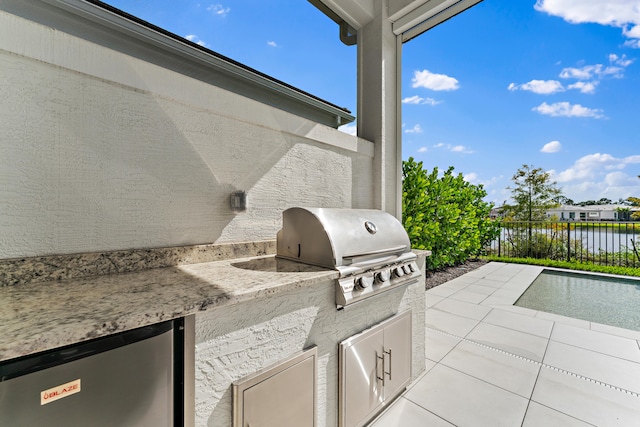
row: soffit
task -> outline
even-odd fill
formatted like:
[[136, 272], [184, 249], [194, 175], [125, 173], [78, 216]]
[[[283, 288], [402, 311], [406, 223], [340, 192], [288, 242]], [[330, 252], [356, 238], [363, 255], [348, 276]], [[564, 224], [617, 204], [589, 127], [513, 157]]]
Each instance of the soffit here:
[[[340, 24], [340, 20], [347, 24], [356, 31], [365, 26], [375, 18], [374, 1], [386, 1], [388, 18], [392, 24], [393, 32], [402, 37], [403, 42], [407, 41], [478, 3], [483, 0], [308, 0]], [[319, 2], [331, 11], [328, 14], [325, 8], [319, 6]]]

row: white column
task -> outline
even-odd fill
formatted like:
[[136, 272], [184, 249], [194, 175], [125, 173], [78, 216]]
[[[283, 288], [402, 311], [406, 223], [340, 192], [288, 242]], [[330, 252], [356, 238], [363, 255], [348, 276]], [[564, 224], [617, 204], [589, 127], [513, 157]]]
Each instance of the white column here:
[[375, 14], [376, 18], [358, 31], [358, 97], [357, 120], [358, 136], [375, 143], [374, 172], [374, 182], [375, 208], [382, 209], [401, 219], [401, 199], [402, 195], [401, 180], [401, 110], [400, 105], [401, 87], [400, 83], [401, 73], [401, 39], [393, 34], [391, 23], [388, 19], [388, 12], [385, 0], [374, 0]]

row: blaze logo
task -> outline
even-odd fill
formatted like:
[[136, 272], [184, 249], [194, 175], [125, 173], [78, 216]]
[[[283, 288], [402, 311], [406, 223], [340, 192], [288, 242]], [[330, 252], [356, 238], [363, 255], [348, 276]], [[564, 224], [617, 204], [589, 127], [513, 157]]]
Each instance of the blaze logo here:
[[41, 405], [44, 405], [79, 392], [81, 391], [81, 381], [82, 380], [79, 379], [57, 386], [41, 392]]

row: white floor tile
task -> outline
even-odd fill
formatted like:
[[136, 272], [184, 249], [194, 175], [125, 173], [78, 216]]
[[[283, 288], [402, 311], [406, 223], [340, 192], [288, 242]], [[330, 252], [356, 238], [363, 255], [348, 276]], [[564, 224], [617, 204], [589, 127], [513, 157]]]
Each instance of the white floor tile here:
[[471, 303], [455, 300], [450, 298], [446, 298], [434, 306], [436, 309], [457, 315], [477, 320], [482, 320], [492, 309], [492, 308]]
[[457, 300], [471, 303], [478, 304], [488, 297], [487, 295], [474, 292], [467, 290], [468, 288], [457, 292], [451, 295], [450, 298]]
[[475, 283], [470, 285], [465, 288], [466, 291], [472, 292], [485, 295], [490, 295], [496, 291], [497, 289], [493, 287], [485, 286]]
[[529, 316], [525, 316], [512, 312], [500, 310], [494, 310], [482, 321], [484, 322], [531, 334], [545, 338], [549, 338], [553, 327], [553, 322], [548, 320], [540, 319]]
[[444, 284], [436, 287], [432, 288], [427, 291], [427, 297], [430, 295], [434, 295], [444, 297], [448, 297], [455, 293], [459, 291], [459, 289], [454, 287], [449, 287]]
[[443, 334], [433, 330], [427, 329], [425, 333], [426, 334], [425, 353], [426, 358], [434, 362], [438, 362], [456, 346], [460, 343], [461, 340], [452, 336]]
[[509, 392], [460, 372], [439, 364], [433, 368], [405, 394], [406, 398], [459, 427], [507, 427], [520, 426], [524, 417], [528, 400], [515, 394]]
[[[519, 290], [515, 289], [509, 289], [503, 287], [492, 294], [489, 298], [493, 298], [497, 299], [499, 298], [505, 301], [505, 304], [513, 305], [519, 298], [523, 292]], [[487, 303], [488, 299], [483, 302], [483, 305]]]
[[591, 329], [602, 332], [631, 339], [640, 340], [640, 331], [625, 329], [613, 326], [596, 323], [591, 323]]
[[578, 347], [640, 363], [640, 350], [635, 340], [611, 335], [606, 333], [600, 332], [562, 324], [557, 324], [555, 327], [551, 336], [552, 340]]
[[548, 340], [544, 338], [502, 327], [485, 323], [480, 323], [472, 332], [467, 335], [468, 339], [518, 355], [538, 362], [542, 361], [546, 348]]
[[606, 427], [638, 427], [640, 418], [640, 399], [632, 395], [627, 394], [572, 376], [546, 368], [542, 368], [533, 393], [532, 400], [563, 413], [594, 425]]
[[500, 308], [509, 307], [513, 306], [514, 298], [509, 296], [496, 296], [495, 294], [488, 297], [480, 303], [481, 305], [494, 308]]
[[582, 328], [587, 329], [591, 329], [591, 322], [585, 320], [572, 318], [552, 313], [542, 312], [544, 311], [538, 311], [537, 317], [543, 319], [550, 320], [560, 324], [564, 324]]
[[459, 337], [464, 337], [480, 322], [477, 320], [456, 315], [433, 308], [429, 308], [426, 312], [425, 322], [427, 327], [444, 331]]
[[498, 307], [502, 310], [507, 311], [521, 315], [526, 316], [533, 317], [537, 317], [537, 316], [539, 312], [538, 311], [522, 307], [521, 307], [510, 305], [506, 306], [504, 306]]
[[532, 401], [529, 405], [522, 427], [588, 427], [593, 425], [582, 421]]
[[484, 278], [476, 281], [474, 284], [493, 288], [500, 288], [507, 282], [493, 279], [494, 278]]
[[401, 397], [393, 403], [393, 405], [371, 424], [370, 427], [423, 427], [427, 426], [440, 427], [452, 427], [453, 425], [410, 401]]
[[426, 307], [428, 308], [433, 306], [444, 300], [447, 300], [447, 298], [433, 294], [427, 293], [426, 296]]
[[[576, 374], [631, 391], [640, 394], [640, 364], [611, 356], [557, 342], [551, 340], [544, 358], [544, 363]], [[640, 398], [638, 404], [640, 409]]]
[[541, 365], [508, 355], [504, 353], [463, 341], [454, 348], [442, 359], [440, 363], [524, 397], [530, 398]]

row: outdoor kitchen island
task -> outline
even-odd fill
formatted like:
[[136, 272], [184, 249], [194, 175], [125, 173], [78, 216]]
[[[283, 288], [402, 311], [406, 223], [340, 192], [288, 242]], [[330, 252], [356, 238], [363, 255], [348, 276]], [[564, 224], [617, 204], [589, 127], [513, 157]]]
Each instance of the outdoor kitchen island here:
[[[195, 315], [195, 364], [192, 368], [195, 394], [195, 426], [231, 426], [232, 408], [232, 383], [309, 347], [318, 346], [317, 426], [337, 426], [338, 390], [338, 343], [398, 313], [412, 310], [412, 379], [416, 378], [424, 369], [424, 318], [425, 304], [424, 281], [418, 281], [340, 310], [336, 310], [335, 291], [336, 271], [278, 259], [273, 256], [273, 241], [246, 244], [255, 254], [236, 250], [221, 251], [220, 246], [198, 247], [200, 253], [215, 253], [219, 259], [123, 273], [92, 275], [83, 272], [84, 277], [43, 281], [34, 280], [34, 275], [46, 276], [41, 267], [52, 260], [43, 258], [4, 261], [0, 271], [5, 281], [12, 277], [13, 286], [0, 287], [0, 360], [6, 360], [124, 331], [170, 319]], [[420, 253], [417, 262], [422, 272], [426, 253]], [[109, 255], [91, 254], [90, 260], [103, 260]], [[20, 283], [20, 277], [31, 283]]]

